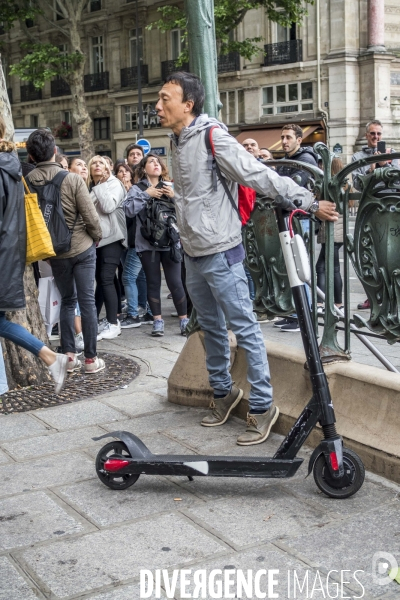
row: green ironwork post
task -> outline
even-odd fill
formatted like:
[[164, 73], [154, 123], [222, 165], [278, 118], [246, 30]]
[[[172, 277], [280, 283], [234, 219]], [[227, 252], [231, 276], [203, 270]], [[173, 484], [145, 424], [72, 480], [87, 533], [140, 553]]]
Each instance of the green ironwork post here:
[[221, 105], [219, 100], [218, 85], [218, 69], [214, 14], [214, 0], [185, 0], [184, 6], [187, 22], [189, 53], [189, 63], [191, 72], [199, 76], [201, 79], [205, 88], [206, 95], [205, 99], [204, 110], [209, 116], [217, 118]]

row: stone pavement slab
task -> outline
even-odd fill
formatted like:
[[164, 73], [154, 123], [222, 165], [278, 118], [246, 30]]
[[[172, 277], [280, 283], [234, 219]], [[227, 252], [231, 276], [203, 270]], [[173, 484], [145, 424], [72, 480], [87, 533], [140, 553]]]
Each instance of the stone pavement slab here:
[[14, 565], [9, 558], [0, 556], [0, 600], [37, 600], [37, 598], [44, 598], [39, 592], [35, 593], [31, 587], [25, 580]]
[[[93, 596], [87, 597], [91, 600], [138, 600], [140, 597], [140, 589], [139, 585], [130, 585], [128, 586], [124, 586], [114, 590], [106, 592]], [[165, 594], [161, 591], [160, 598], [164, 599], [166, 598]]]
[[39, 421], [31, 414], [14, 414], [12, 415], [0, 415], [0, 442], [27, 437], [44, 433], [52, 428]]
[[59, 430], [66, 429], [70, 429], [114, 421], [126, 420], [126, 416], [112, 408], [107, 406], [96, 400], [89, 400], [84, 402], [78, 402], [66, 405], [37, 410], [35, 414], [40, 420]]
[[63, 455], [59, 455], [41, 458], [27, 463], [19, 463], [5, 464], [0, 466], [0, 497], [8, 496], [38, 489], [55, 486], [90, 478], [95, 476], [93, 462], [83, 454], [73, 453], [68, 453]]
[[0, 550], [8, 550], [32, 544], [49, 539], [57, 539], [66, 535], [87, 532], [85, 525], [69, 514], [43, 491], [15, 496], [0, 501]]
[[168, 568], [198, 561], [226, 550], [225, 545], [197, 527], [182, 516], [170, 514], [155, 517], [131, 524], [86, 535], [74, 540], [64, 540], [44, 546], [36, 547], [19, 554], [18, 559], [35, 578], [39, 580], [59, 598], [64, 598], [70, 595], [79, 594], [100, 588], [107, 585], [120, 583], [138, 576], [140, 569]]
[[106, 432], [99, 427], [94, 426], [70, 431], [50, 433], [32, 438], [5, 443], [1, 446], [17, 461], [21, 461], [44, 455], [61, 452], [72, 451], [94, 445], [100, 449], [104, 444], [101, 442], [94, 442], [91, 438], [102, 435]]
[[[359, 574], [359, 579], [367, 591], [371, 593], [374, 598], [382, 596], [388, 590], [374, 583], [372, 579], [372, 573], [373, 557], [376, 552], [382, 551], [390, 553], [396, 557], [400, 558], [400, 501], [398, 497], [390, 503], [373, 510], [362, 512], [343, 521], [304, 535], [296, 535], [291, 539], [284, 542], [286, 546], [297, 551], [302, 554], [318, 568], [322, 568], [328, 571], [332, 569], [342, 570], [347, 569], [351, 571], [362, 570]], [[400, 594], [400, 589], [396, 589]]]
[[174, 406], [163, 397], [150, 391], [144, 391], [140, 390], [135, 392], [117, 397], [111, 397], [103, 398], [103, 402], [119, 411], [121, 411], [131, 416], [136, 415], [146, 415], [158, 411], [168, 411], [173, 410]]
[[83, 514], [88, 516], [93, 522], [100, 526], [106, 526], [118, 523], [124, 523], [161, 513], [190, 507], [202, 501], [188, 491], [178, 487], [166, 478], [151, 476], [142, 476], [132, 487], [116, 493], [105, 486], [97, 479], [59, 488], [58, 494]]
[[[276, 486], [265, 486], [264, 488], [252, 489], [251, 499], [246, 495], [226, 498], [207, 505], [196, 505], [196, 510], [193, 518], [202, 523], [203, 527], [210, 528], [220, 537], [237, 548], [266, 542], [275, 538], [283, 539], [289, 536], [294, 536], [321, 523], [324, 514], [316, 508], [302, 505], [299, 512], [299, 501], [286, 494]], [[191, 509], [185, 513], [192, 515]]]
[[[149, 434], [169, 430], [173, 427], [176, 427], [179, 422], [179, 427], [183, 428], [194, 425], [198, 428], [198, 419], [197, 412], [189, 408], [184, 407], [173, 410], [160, 412], [150, 415], [145, 415], [124, 421], [123, 429], [131, 432], [140, 437], [145, 434]], [[115, 430], [115, 424], [110, 423], [102, 425], [106, 430], [111, 431]], [[170, 403], [169, 408], [174, 407]]]

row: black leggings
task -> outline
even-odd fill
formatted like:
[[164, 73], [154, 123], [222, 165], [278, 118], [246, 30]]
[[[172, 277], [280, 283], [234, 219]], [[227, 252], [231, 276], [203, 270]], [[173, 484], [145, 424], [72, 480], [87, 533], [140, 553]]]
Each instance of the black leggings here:
[[172, 298], [179, 317], [187, 314], [187, 301], [185, 291], [182, 284], [181, 271], [181, 263], [177, 263], [171, 260], [169, 251], [145, 251], [138, 254], [142, 263], [146, 278], [147, 284], [147, 295], [149, 304], [153, 315], [161, 315], [161, 272], [160, 265], [162, 265], [167, 285], [172, 295]]
[[[340, 271], [339, 251], [343, 244], [334, 242], [334, 300], [335, 304], [342, 304], [342, 279]], [[321, 250], [316, 265], [317, 281], [317, 285], [325, 294], [325, 248], [326, 246], [324, 242], [321, 246]]]
[[97, 284], [95, 296], [95, 300], [98, 318], [104, 301], [106, 312], [106, 317], [109, 323], [117, 324], [118, 300], [118, 295], [115, 285], [116, 275], [116, 271], [118, 267], [122, 253], [124, 249], [120, 241], [117, 241], [96, 249], [96, 282]]

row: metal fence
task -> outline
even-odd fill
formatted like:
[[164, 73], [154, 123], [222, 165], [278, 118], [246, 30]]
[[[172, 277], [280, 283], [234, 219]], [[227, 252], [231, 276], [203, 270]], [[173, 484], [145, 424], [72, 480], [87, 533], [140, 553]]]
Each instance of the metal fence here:
[[[390, 344], [400, 342], [400, 170], [390, 166], [378, 168], [371, 174], [360, 176], [362, 191], [358, 193], [351, 192], [349, 176], [355, 169], [377, 162], [373, 156], [352, 163], [334, 176], [330, 175], [333, 155], [323, 143], [317, 143], [313, 148], [322, 157], [324, 171], [295, 161], [285, 161], [285, 165], [307, 171], [312, 177], [308, 184], [318, 198], [333, 201], [343, 218], [343, 259], [344, 309], [340, 310], [334, 303], [334, 224], [326, 222], [325, 227], [325, 298], [317, 288], [315, 267], [316, 257], [315, 223], [311, 222], [309, 235], [303, 235], [300, 221], [296, 224], [297, 230], [307, 239], [312, 267], [311, 291], [313, 319], [316, 330], [322, 326], [320, 352], [324, 362], [351, 360], [351, 338], [355, 334], [388, 370], [397, 371], [391, 363], [373, 344], [373, 338], [384, 339]], [[290, 288], [280, 247], [275, 219], [269, 198], [257, 197], [255, 207], [243, 233], [247, 264], [255, 284], [256, 292], [254, 307], [258, 314], [270, 318], [290, 315], [294, 310]], [[371, 306], [368, 318], [350, 310], [350, 263], [363, 288]], [[354, 202], [359, 203], [354, 223], [354, 235], [349, 232], [350, 219], [350, 204]], [[400, 158], [400, 153], [380, 156], [382, 161]], [[325, 305], [323, 315], [318, 315], [317, 304], [322, 299]], [[339, 343], [337, 333], [344, 330], [344, 344]], [[275, 167], [281, 165], [281, 161], [269, 161], [268, 166]]]

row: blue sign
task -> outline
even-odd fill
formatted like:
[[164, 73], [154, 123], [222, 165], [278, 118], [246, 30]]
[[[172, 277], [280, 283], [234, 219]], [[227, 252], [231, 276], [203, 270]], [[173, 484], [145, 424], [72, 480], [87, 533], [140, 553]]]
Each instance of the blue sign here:
[[164, 147], [153, 147], [151, 152], [159, 156], [166, 156], [166, 148]]
[[137, 140], [136, 144], [142, 147], [144, 154], [145, 155], [146, 155], [150, 152], [151, 148], [151, 143], [146, 139], [142, 138]]

